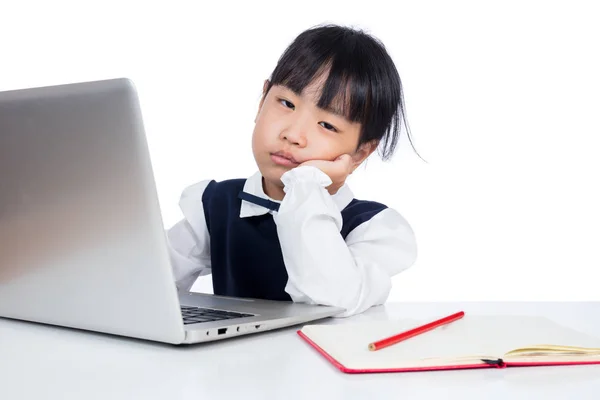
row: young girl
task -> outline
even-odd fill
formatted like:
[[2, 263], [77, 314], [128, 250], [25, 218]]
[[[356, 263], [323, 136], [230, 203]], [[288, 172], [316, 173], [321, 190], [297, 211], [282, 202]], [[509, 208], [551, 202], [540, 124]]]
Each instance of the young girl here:
[[391, 277], [412, 265], [416, 257], [415, 238], [409, 225], [398, 212], [380, 203], [355, 199], [345, 180], [379, 145], [385, 160], [391, 156], [398, 140], [400, 119], [404, 117], [401, 82], [397, 70], [382, 44], [363, 32], [340, 26], [323, 26], [307, 30], [299, 35], [283, 54], [269, 80], [265, 81], [252, 139], [252, 149], [259, 171], [247, 179], [200, 182], [184, 190], [179, 204], [185, 217], [167, 232], [176, 282], [179, 290], [189, 290], [198, 276], [212, 273], [214, 294], [220, 295], [301, 302], [342, 307], [346, 310], [341, 316], [349, 316], [385, 302], [391, 288]]

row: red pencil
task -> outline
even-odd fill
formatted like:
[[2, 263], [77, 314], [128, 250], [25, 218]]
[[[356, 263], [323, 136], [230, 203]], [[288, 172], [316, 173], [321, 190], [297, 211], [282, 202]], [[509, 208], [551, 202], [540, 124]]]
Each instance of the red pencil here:
[[381, 349], [405, 340], [414, 336], [416, 336], [431, 330], [459, 319], [464, 316], [464, 311], [459, 312], [424, 325], [399, 334], [374, 342], [368, 345], [369, 350], [374, 351]]

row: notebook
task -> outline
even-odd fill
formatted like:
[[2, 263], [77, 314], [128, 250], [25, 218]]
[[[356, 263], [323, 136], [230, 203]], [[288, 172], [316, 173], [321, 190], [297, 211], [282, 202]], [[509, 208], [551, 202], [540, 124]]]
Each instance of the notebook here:
[[369, 343], [409, 330], [429, 322], [406, 319], [392, 322], [352, 323], [333, 325], [306, 325], [297, 333], [336, 367], [346, 373], [400, 372], [476, 368], [501, 368], [517, 366], [540, 366], [586, 364], [600, 364], [600, 339], [563, 326], [543, 317], [521, 316], [490, 316], [468, 315], [461, 319], [439, 327], [391, 346], [373, 352], [368, 349]]

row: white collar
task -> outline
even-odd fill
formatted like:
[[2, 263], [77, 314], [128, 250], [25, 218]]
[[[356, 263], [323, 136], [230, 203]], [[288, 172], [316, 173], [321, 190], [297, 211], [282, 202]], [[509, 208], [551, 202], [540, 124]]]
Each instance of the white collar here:
[[[258, 170], [257, 172], [247, 179], [244, 185], [243, 191], [252, 195], [272, 201], [280, 204], [282, 202], [272, 199], [264, 193], [262, 182], [262, 176]], [[263, 215], [272, 211], [265, 207], [243, 200], [242, 200], [240, 212], [240, 218], [242, 218]], [[347, 184], [344, 184], [338, 191], [337, 193], [331, 196], [334, 202], [341, 212], [352, 200], [354, 196]]]

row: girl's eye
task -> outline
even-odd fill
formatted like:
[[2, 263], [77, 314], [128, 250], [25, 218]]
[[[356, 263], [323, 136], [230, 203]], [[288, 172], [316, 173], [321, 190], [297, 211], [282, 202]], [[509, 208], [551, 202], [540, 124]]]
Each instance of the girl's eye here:
[[286, 107], [291, 109], [295, 109], [295, 108], [294, 104], [284, 99], [279, 99], [280, 103]]
[[320, 122], [319, 124], [325, 128], [326, 129], [330, 130], [334, 132], [337, 132], [337, 129], [333, 126], [330, 124], [326, 122]]

